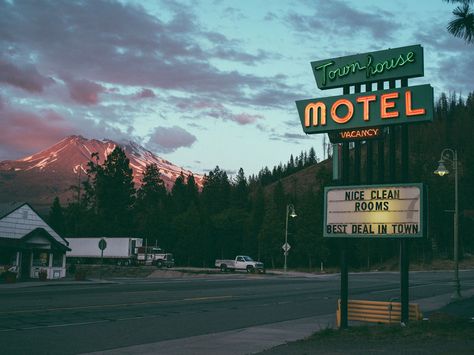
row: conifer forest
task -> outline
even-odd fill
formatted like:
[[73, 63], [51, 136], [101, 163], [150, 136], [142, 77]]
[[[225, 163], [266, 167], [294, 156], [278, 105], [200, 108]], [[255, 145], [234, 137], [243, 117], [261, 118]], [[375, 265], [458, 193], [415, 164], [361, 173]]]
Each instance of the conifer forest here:
[[[132, 172], [124, 152], [118, 146], [101, 166], [93, 153], [88, 168], [88, 178], [78, 186], [71, 186], [75, 197], [68, 201], [60, 201], [57, 197], [50, 209], [48, 220], [58, 233], [66, 237], [138, 237], [146, 239], [148, 245], [157, 245], [167, 252], [173, 253], [178, 266], [212, 267], [216, 258], [233, 258], [238, 254], [244, 254], [265, 262], [268, 268], [281, 268], [283, 264], [283, 250], [287, 205], [293, 204], [298, 217], [288, 219], [288, 241], [291, 246], [288, 258], [288, 267], [318, 269], [322, 265], [335, 268], [339, 263], [339, 241], [322, 237], [323, 225], [323, 187], [333, 185], [331, 156], [317, 157], [314, 149], [290, 157], [288, 161], [272, 168], [265, 167], [256, 175], [246, 176], [242, 168], [232, 177], [218, 167], [207, 173], [201, 189], [192, 176], [187, 179], [182, 175], [177, 178], [171, 190], [167, 192], [156, 165], [148, 165], [140, 187], [134, 186]], [[454, 173], [441, 177], [433, 175], [444, 147], [457, 150], [459, 167], [459, 218], [460, 258], [474, 252], [474, 93], [464, 96], [442, 94], [435, 105], [435, 117], [433, 123], [413, 125], [409, 129], [409, 159], [410, 181], [426, 183], [428, 191], [428, 233], [426, 237], [410, 241], [410, 259], [429, 264], [435, 258], [452, 258], [453, 249]], [[351, 247], [350, 263], [352, 268], [365, 269], [390, 260], [398, 260], [399, 244], [392, 240], [359, 239], [350, 241]], [[361, 172], [365, 171], [366, 161], [362, 159]], [[362, 143], [362, 156], [365, 149]]]

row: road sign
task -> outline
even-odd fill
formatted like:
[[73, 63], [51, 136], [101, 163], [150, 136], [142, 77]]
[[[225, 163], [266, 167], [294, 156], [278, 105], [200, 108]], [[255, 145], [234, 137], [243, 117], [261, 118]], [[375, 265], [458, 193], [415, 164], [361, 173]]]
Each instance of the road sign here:
[[102, 251], [106, 249], [107, 245], [107, 243], [105, 239], [101, 239], [98, 244], [100, 250], [102, 250]]
[[283, 244], [282, 249], [287, 253], [291, 248], [290, 244], [286, 242], [287, 243]]

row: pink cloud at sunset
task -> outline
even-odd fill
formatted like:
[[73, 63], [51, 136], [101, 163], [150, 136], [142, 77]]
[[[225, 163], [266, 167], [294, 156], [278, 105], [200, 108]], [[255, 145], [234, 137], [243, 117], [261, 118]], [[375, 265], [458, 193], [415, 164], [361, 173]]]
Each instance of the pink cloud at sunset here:
[[4, 109], [0, 111], [0, 120], [2, 123], [2, 128], [0, 131], [0, 158], [8, 153], [22, 153], [26, 155], [36, 151], [40, 147], [46, 147], [70, 134], [76, 131], [72, 125], [61, 116], [54, 111], [48, 110], [38, 114], [25, 111], [12, 111], [8, 109]]
[[0, 83], [6, 83], [13, 86], [20, 88], [29, 92], [42, 92], [45, 86], [52, 84], [54, 81], [53, 79], [46, 77], [40, 74], [34, 66], [30, 65], [25, 65], [22, 67], [17, 66], [1, 59], [0, 60]]
[[151, 135], [149, 140], [147, 144], [149, 147], [161, 152], [171, 152], [181, 147], [191, 147], [196, 140], [196, 137], [184, 129], [177, 126], [171, 127], [156, 127]]
[[139, 99], [152, 98], [156, 97], [156, 96], [153, 90], [146, 88], [144, 88], [134, 96], [136, 97], [134, 98]]
[[104, 87], [94, 82], [86, 80], [80, 80], [78, 81], [71, 81], [67, 82], [70, 95], [71, 98], [78, 103], [85, 105], [94, 105], [98, 104], [99, 100], [99, 94], [104, 92]]

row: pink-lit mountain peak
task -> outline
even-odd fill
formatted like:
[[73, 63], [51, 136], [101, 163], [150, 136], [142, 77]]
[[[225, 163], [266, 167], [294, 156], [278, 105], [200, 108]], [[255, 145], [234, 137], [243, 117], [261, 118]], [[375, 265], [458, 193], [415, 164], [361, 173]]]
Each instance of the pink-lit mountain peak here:
[[103, 163], [109, 154], [119, 145], [123, 148], [130, 161], [130, 165], [133, 171], [134, 181], [137, 185], [140, 185], [146, 166], [153, 163], [157, 165], [161, 173], [161, 177], [165, 183], [166, 186], [169, 190], [177, 177], [182, 173], [186, 177], [193, 174], [198, 185], [202, 184], [202, 176], [194, 174], [190, 171], [179, 167], [166, 160], [162, 159], [143, 147], [133, 142], [129, 142], [125, 144], [119, 144], [111, 140], [103, 139], [105, 140], [88, 139], [81, 136], [74, 135], [67, 137], [50, 147], [37, 153], [15, 161], [6, 161], [0, 162], [0, 171], [31, 172], [41, 172], [45, 174], [52, 174], [60, 176], [69, 175], [81, 175], [86, 174], [87, 164], [91, 159], [92, 153], [98, 152], [99, 163]]

